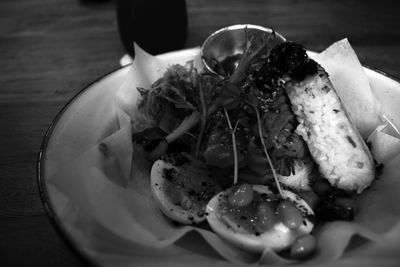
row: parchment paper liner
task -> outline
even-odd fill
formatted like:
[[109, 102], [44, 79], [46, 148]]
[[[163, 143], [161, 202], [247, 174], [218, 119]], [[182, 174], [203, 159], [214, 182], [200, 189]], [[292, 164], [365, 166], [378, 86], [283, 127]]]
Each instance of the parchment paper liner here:
[[[169, 261], [174, 260], [173, 266], [184, 266], [194, 262], [200, 262], [211, 265], [226, 266], [234, 264], [285, 264], [294, 262], [267, 250], [261, 256], [241, 251], [227, 243], [212, 232], [205, 223], [198, 227], [177, 225], [165, 217], [156, 206], [151, 196], [149, 184], [149, 163], [143, 160], [141, 151], [132, 145], [131, 134], [146, 127], [146, 123], [136, 111], [135, 104], [139, 97], [136, 87], [149, 88], [152, 82], [161, 76], [168, 64], [146, 53], [136, 46], [136, 57], [127, 74], [126, 79], [113, 100], [103, 103], [108, 111], [104, 113], [104, 131], [97, 145], [85, 151], [74, 160], [63, 165], [48, 180], [49, 184], [63, 202], [60, 217], [76, 233], [76, 237], [88, 253], [106, 265], [131, 266], [133, 256], [136, 264], [152, 266], [156, 263], [167, 267]], [[397, 169], [400, 163], [400, 142], [398, 137], [387, 134], [390, 127], [382, 118], [383, 110], [376, 98], [362, 67], [346, 38], [334, 44], [321, 54], [309, 53], [313, 58], [326, 68], [337, 91], [357, 126], [365, 137], [370, 136], [375, 159], [385, 164], [384, 172], [371, 188], [358, 197], [361, 209], [354, 222], [336, 222], [328, 223], [314, 231], [318, 239], [318, 249], [316, 255], [306, 262], [308, 266], [324, 263], [327, 267], [337, 258], [349, 263], [356, 260], [371, 264], [367, 259], [391, 259], [386, 253], [392, 252], [400, 243], [400, 204], [400, 181]], [[197, 57], [196, 65], [201, 68]]]

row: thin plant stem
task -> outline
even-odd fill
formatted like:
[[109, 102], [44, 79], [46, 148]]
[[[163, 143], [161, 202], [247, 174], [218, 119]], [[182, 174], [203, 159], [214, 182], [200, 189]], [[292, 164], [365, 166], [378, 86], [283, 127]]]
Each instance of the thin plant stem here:
[[200, 98], [202, 109], [201, 120], [200, 131], [196, 146], [196, 156], [198, 157], [200, 152], [200, 148], [205, 129], [208, 113], [207, 105], [205, 101], [204, 90], [203, 92], [202, 83], [200, 79], [199, 86], [199, 90]]
[[284, 198], [282, 189], [281, 188], [280, 183], [270, 157], [263, 139], [261, 124], [260, 115], [258, 109], [255, 107], [254, 106], [257, 118], [258, 127], [261, 143], [268, 162], [271, 168], [274, 179], [277, 186], [278, 191], [281, 197]]
[[228, 126], [230, 130], [232, 138], [232, 143], [234, 158], [234, 177], [233, 184], [237, 184], [238, 180], [238, 161], [237, 150], [236, 141], [235, 132], [237, 128], [238, 123], [237, 121], [234, 128], [233, 128], [230, 120], [229, 115], [226, 109], [224, 108], [223, 108], [225, 116], [227, 120]]

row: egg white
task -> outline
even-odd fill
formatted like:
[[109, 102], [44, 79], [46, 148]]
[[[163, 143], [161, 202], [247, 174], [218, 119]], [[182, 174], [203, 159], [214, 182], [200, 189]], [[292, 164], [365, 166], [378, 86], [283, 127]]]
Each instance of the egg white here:
[[[170, 195], [171, 193], [184, 195], [183, 191], [175, 190], [176, 186], [171, 180], [166, 179], [164, 174], [165, 170], [174, 169], [174, 178], [187, 182], [182, 182], [186, 188], [186, 192], [188, 186], [192, 190], [197, 192], [204, 189], [201, 185], [203, 182], [209, 184], [214, 191], [213, 196], [222, 189], [210, 178], [208, 170], [205, 165], [187, 155], [183, 154], [187, 161], [184, 165], [176, 166], [171, 162], [162, 158], [154, 162], [151, 171], [151, 190], [155, 200], [160, 209], [166, 216], [175, 221], [185, 224], [190, 224], [199, 223], [206, 220], [205, 209], [209, 199], [202, 201], [196, 201], [196, 204], [189, 208], [178, 205], [172, 199], [175, 197]], [[172, 193], [170, 190], [172, 187]]]
[[[252, 252], [261, 252], [268, 248], [277, 251], [281, 251], [291, 246], [298, 237], [308, 234], [312, 231], [314, 225], [303, 213], [304, 222], [298, 229], [291, 229], [281, 222], [277, 222], [272, 228], [267, 231], [261, 233], [257, 236], [253, 233], [243, 230], [243, 227], [238, 227], [233, 224], [229, 224], [221, 218], [218, 210], [221, 196], [227, 194], [229, 190], [219, 193], [211, 199], [207, 206], [206, 211], [208, 213], [207, 220], [212, 229], [219, 235], [231, 243], [244, 250]], [[309, 215], [314, 215], [313, 211], [307, 203], [297, 195], [287, 190], [283, 190], [283, 194], [286, 199], [292, 200], [295, 205], [303, 212], [306, 210]], [[253, 190], [261, 193], [272, 194], [268, 186], [260, 185], [252, 185]]]

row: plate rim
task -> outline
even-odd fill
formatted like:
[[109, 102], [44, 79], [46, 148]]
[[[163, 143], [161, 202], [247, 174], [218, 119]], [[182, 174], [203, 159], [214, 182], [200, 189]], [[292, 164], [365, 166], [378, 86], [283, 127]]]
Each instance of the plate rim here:
[[130, 66], [130, 64], [116, 68], [102, 75], [85, 85], [65, 103], [52, 120], [46, 131], [41, 143], [37, 157], [36, 170], [36, 179], [42, 204], [53, 227], [70, 250], [77, 256], [87, 264], [91, 266], [101, 267], [102, 266], [98, 263], [83, 250], [73, 239], [68, 233], [68, 230], [63, 226], [62, 221], [57, 215], [50, 199], [47, 186], [44, 175], [45, 155], [49, 141], [55, 128], [64, 114], [77, 99], [92, 87], [108, 77], [109, 76]]
[[[36, 171], [36, 179], [42, 204], [53, 227], [69, 249], [80, 259], [90, 266], [102, 267], [102, 265], [82, 249], [77, 242], [73, 239], [64, 226], [61, 219], [57, 215], [52, 203], [51, 203], [44, 175], [45, 156], [49, 141], [55, 128], [64, 114], [78, 98], [97, 84], [111, 75], [126, 68], [129, 68], [132, 63], [129, 64], [112, 69], [114, 70], [109, 71], [83, 86], [78, 92], [69, 99], [57, 113], [51, 121], [41, 142], [39, 151], [37, 156]], [[361, 63], [362, 67], [369, 69], [396, 82], [400, 85], [400, 78], [378, 68], [365, 64]], [[191, 52], [200, 48], [194, 47], [196, 48], [188, 48], [169, 52], [157, 55], [161, 57], [174, 57], [174, 55], [184, 54], [186, 52]]]

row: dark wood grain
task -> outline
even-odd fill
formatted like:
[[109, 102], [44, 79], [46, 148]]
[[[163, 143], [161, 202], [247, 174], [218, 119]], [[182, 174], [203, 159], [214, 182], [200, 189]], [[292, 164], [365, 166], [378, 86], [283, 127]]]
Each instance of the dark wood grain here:
[[[0, 6], [0, 266], [85, 266], [85, 262], [74, 254], [56, 232], [46, 215], [41, 202], [36, 181], [36, 163], [41, 142], [48, 126], [64, 104], [88, 83], [118, 67], [118, 62], [124, 52], [118, 33], [113, 1], [43, 0], [1, 0]], [[398, 0], [367, 1], [300, 0], [251, 0], [247, 1], [231, 0], [187, 0], [189, 30], [186, 47], [199, 46], [210, 33], [221, 27], [238, 23], [253, 23], [275, 28], [289, 39], [304, 44], [308, 49], [320, 51], [333, 42], [348, 37], [362, 62], [400, 77], [400, 22]]]

